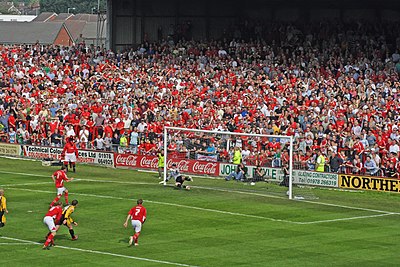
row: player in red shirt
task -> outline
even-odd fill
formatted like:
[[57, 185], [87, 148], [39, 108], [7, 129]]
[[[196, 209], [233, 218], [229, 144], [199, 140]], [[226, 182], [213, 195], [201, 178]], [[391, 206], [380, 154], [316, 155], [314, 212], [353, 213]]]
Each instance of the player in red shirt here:
[[61, 170], [59, 170], [53, 173], [52, 177], [53, 181], [54, 182], [57, 189], [57, 195], [56, 197], [50, 205], [52, 207], [55, 203], [59, 201], [63, 193], [65, 193], [64, 194], [66, 205], [68, 205], [68, 191], [64, 186], [64, 181], [69, 182], [73, 180], [75, 178], [71, 178], [69, 179], [66, 174], [66, 170], [65, 166], [62, 166]]
[[49, 232], [46, 237], [46, 240], [43, 246], [43, 249], [49, 249], [49, 245], [54, 245], [54, 241], [53, 240], [59, 227], [60, 226], [56, 226], [60, 220], [62, 215], [63, 210], [62, 209], [62, 204], [61, 202], [57, 202], [55, 206], [51, 207], [44, 217], [43, 222], [48, 228]]
[[70, 168], [72, 167], [74, 173], [76, 170], [75, 165], [78, 158], [78, 150], [74, 142], [72, 137], [69, 137], [68, 140], [63, 149], [61, 156], [62, 160], [64, 157], [64, 165], [67, 170], [68, 170], [68, 164], [69, 162]]
[[129, 212], [125, 222], [124, 227], [126, 228], [128, 224], [128, 220], [131, 219], [132, 225], [135, 231], [134, 235], [130, 237], [129, 241], [129, 245], [133, 245], [133, 241], [135, 246], [138, 246], [138, 240], [141, 230], [142, 226], [144, 223], [146, 219], [146, 213], [147, 213], [146, 209], [143, 205], [142, 207], [143, 200], [138, 198], [137, 202], [137, 206], [133, 207]]

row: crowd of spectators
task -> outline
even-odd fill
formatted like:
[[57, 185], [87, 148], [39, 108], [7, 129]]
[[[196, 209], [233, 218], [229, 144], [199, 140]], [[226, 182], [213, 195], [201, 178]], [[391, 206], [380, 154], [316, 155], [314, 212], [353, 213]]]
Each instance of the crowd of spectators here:
[[[242, 39], [225, 39], [217, 41], [174, 41], [170, 39], [155, 43], [145, 43], [136, 48], [115, 52], [82, 44], [68, 47], [33, 45], [0, 45], [0, 139], [7, 142], [24, 144], [62, 146], [66, 137], [73, 136], [79, 147], [106, 150], [118, 149], [135, 153], [156, 154], [162, 147], [163, 125], [210, 130], [294, 136], [296, 168], [315, 169], [316, 151], [322, 150], [328, 161], [326, 171], [395, 176], [399, 172], [400, 82], [400, 27], [395, 23], [332, 23], [326, 22], [300, 25], [279, 23], [265, 26], [255, 25], [254, 34]], [[284, 162], [288, 160], [287, 144], [283, 140], [242, 138], [231, 143], [240, 143], [246, 164], [272, 165], [274, 158]], [[195, 153], [207, 136], [194, 136], [175, 135], [168, 147], [171, 152]], [[216, 154], [220, 160], [229, 161], [230, 152], [218, 146], [222, 142], [207, 142], [216, 144], [215, 148], [205, 148], [205, 154]], [[233, 37], [241, 38], [240, 32]]]

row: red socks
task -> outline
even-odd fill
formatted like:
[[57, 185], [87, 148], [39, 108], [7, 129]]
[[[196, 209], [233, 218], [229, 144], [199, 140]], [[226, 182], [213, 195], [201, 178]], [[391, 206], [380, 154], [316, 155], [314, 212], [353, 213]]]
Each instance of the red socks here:
[[61, 196], [57, 196], [50, 205], [51, 206], [52, 206], [57, 202], [58, 202]]
[[44, 244], [44, 246], [48, 246], [51, 242], [54, 237], [53, 234], [50, 234], [46, 240]]
[[136, 233], [135, 233], [133, 237], [133, 238], [135, 241], [135, 243], [138, 243], [138, 238], [140, 234], [140, 232]]
[[68, 191], [64, 192], [64, 195], [66, 204], [70, 203], [68, 201], [68, 192], [66, 192]]

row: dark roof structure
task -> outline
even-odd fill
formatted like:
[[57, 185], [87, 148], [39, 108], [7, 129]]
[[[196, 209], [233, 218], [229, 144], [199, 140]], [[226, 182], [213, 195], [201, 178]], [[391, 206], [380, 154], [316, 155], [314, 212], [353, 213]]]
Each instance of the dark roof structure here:
[[[0, 22], [0, 44], [33, 44], [37, 42], [44, 44], [53, 44], [63, 27], [64, 27], [73, 42], [79, 42], [83, 40], [96, 40], [97, 36], [97, 15], [89, 14], [76, 14], [78, 15], [63, 13], [59, 14], [48, 12], [43, 12], [31, 22]], [[101, 38], [105, 39], [105, 28], [101, 34]]]
[[59, 14], [55, 17], [53, 21], [57, 21], [59, 22], [63, 21], [63, 22], [68, 20], [75, 16], [75, 15], [71, 13], [67, 14], [69, 13], [61, 13]]
[[0, 43], [5, 44], [33, 44], [37, 42], [44, 44], [53, 44], [56, 38], [63, 26], [64, 22], [38, 22], [34, 23], [8, 22], [0, 22]]
[[97, 15], [93, 14], [83, 14], [79, 13], [81, 14], [77, 14], [70, 18], [69, 20], [79, 20], [89, 22], [97, 22]]
[[33, 21], [34, 22], [47, 22], [53, 20], [57, 15], [56, 13], [50, 12], [42, 12], [44, 13], [40, 13]]
[[[86, 24], [82, 32], [82, 37], [86, 39], [96, 39], [97, 37], [97, 23], [86, 23]], [[105, 29], [102, 34], [101, 38], [105, 38]]]
[[73, 39], [74, 40], [76, 40], [81, 37], [81, 35], [86, 25], [86, 23], [85, 21], [77, 20], [68, 20], [64, 22], [69, 32]]

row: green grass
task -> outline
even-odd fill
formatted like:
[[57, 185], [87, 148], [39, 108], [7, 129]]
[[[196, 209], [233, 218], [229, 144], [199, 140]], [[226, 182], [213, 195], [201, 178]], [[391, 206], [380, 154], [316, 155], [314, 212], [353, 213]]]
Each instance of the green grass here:
[[[290, 201], [285, 196], [285, 189], [275, 185], [260, 183], [253, 187], [240, 183], [219, 180], [195, 178], [191, 191], [176, 190], [159, 185], [155, 174], [134, 171], [78, 165], [77, 175], [68, 175], [81, 179], [67, 184], [71, 199], [79, 199], [79, 205], [73, 216], [80, 225], [74, 228], [80, 239], [72, 242], [66, 227], [60, 229], [55, 240], [57, 246], [48, 251], [40, 250], [47, 230], [41, 221], [55, 195], [55, 189], [50, 177], [57, 167], [42, 167], [40, 162], [13, 160], [0, 158], [0, 187], [5, 188], [9, 212], [6, 226], [0, 229], [0, 266], [44, 266], [50, 264], [80, 266], [157, 266], [183, 264], [200, 266], [400, 266], [400, 259], [397, 255], [400, 248], [399, 217], [397, 213], [400, 209], [400, 195], [375, 192], [344, 192], [336, 190], [316, 189], [311, 191], [319, 199], [312, 201]], [[130, 208], [134, 205], [137, 198], [143, 198], [148, 212], [148, 219], [143, 228], [138, 247], [128, 247], [128, 238], [132, 231], [132, 227], [124, 228], [123, 223]], [[41, 243], [26, 243], [22, 240]]]

